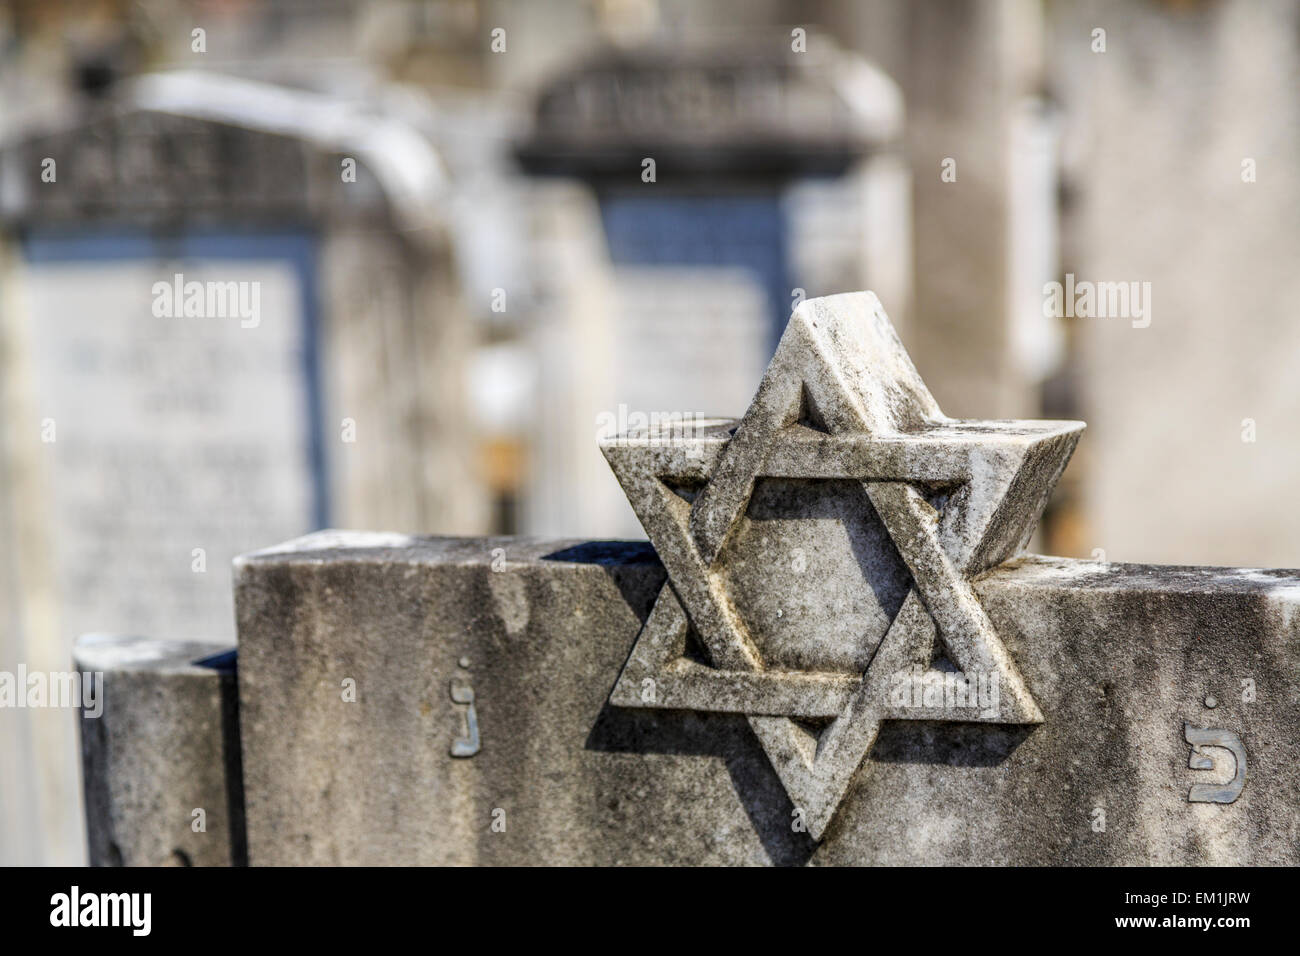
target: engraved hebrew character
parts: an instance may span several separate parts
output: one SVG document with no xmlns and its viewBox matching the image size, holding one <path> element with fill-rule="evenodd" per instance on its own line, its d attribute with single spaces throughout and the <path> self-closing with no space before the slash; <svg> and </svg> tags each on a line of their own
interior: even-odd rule
<svg viewBox="0 0 1300 956">
<path fill-rule="evenodd" d="M 1188 797 L 1189 802 L 1210 802 L 1228 804 L 1234 802 L 1239 796 L 1244 786 L 1246 773 L 1246 753 L 1241 740 L 1235 733 L 1226 730 L 1197 728 L 1185 723 L 1185 739 L 1193 748 L 1189 760 L 1189 768 L 1196 770 L 1218 770 L 1219 759 L 1212 753 L 1206 753 L 1198 748 L 1212 747 L 1230 751 L 1235 761 L 1235 774 L 1227 784 L 1193 784 Z"/>
<path fill-rule="evenodd" d="M 467 705 L 465 720 L 467 736 L 453 740 L 450 752 L 453 757 L 471 757 L 480 751 L 480 739 L 475 702 L 475 693 L 469 684 L 453 679 L 450 683 L 450 696 L 454 703 Z"/>
</svg>

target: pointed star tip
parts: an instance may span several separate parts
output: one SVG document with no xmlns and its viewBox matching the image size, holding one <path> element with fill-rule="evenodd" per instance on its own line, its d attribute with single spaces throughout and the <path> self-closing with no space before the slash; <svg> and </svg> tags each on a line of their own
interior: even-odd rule
<svg viewBox="0 0 1300 956">
<path fill-rule="evenodd" d="M 820 842 L 824 835 L 834 814 L 834 808 L 831 812 L 823 815 L 819 814 L 808 814 L 806 818 L 807 831 L 810 837 L 816 842 Z"/>
<path fill-rule="evenodd" d="M 808 298 L 804 299 L 793 309 L 793 316 L 810 319 L 818 309 L 851 309 L 883 310 L 883 306 L 875 292 L 868 290 L 855 291 Z"/>
</svg>

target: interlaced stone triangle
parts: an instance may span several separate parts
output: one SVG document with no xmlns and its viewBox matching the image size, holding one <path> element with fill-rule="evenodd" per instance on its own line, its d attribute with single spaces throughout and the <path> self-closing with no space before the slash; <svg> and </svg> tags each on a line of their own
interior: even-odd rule
<svg viewBox="0 0 1300 956">
<path fill-rule="evenodd" d="M 1031 724 L 1044 718 L 976 595 L 971 579 L 1023 550 L 1084 426 L 1076 421 L 957 421 L 944 416 L 921 380 L 873 293 L 861 292 L 805 301 L 796 309 L 744 418 L 672 423 L 603 440 L 601 448 L 666 568 L 668 577 L 610 697 L 613 705 L 744 713 L 811 834 L 820 839 L 886 719 L 913 719 Z M 736 535 L 760 480 L 791 482 L 797 490 L 831 479 L 860 486 L 910 575 L 910 587 L 878 641 L 866 640 L 870 658 L 862 669 L 775 667 L 765 657 L 758 635 L 782 630 L 784 609 L 740 612 L 729 572 L 740 564 L 770 570 L 773 587 L 809 570 L 775 542 Z M 830 556 L 816 569 L 818 585 L 830 592 L 862 583 L 864 560 Z M 842 630 L 843 613 L 833 604 L 821 607 L 800 604 L 800 626 Z M 699 642 L 708 663 L 688 653 L 688 634 Z"/>
</svg>

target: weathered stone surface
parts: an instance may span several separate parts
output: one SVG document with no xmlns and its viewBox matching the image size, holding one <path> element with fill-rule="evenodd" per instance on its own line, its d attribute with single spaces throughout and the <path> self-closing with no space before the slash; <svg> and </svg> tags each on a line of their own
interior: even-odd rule
<svg viewBox="0 0 1300 956">
<path fill-rule="evenodd" d="M 1007 724 L 1037 724 L 1043 716 L 972 588 L 969 578 L 1012 557 L 1024 547 L 1083 429 L 1083 423 L 1044 421 L 956 421 L 945 416 L 921 380 L 874 294 L 861 292 L 808 300 L 796 307 L 750 408 L 742 419 L 634 431 L 602 441 L 602 449 L 666 568 L 671 586 L 663 588 L 610 701 L 620 706 L 681 708 L 746 714 L 794 802 L 799 823 L 819 839 L 886 719 L 981 720 Z M 956 716 L 946 707 L 899 707 L 891 692 L 895 683 L 960 680 L 963 712 Z M 840 595 L 861 594 L 865 585 L 878 595 L 864 623 Z M 849 549 L 822 549 L 818 537 L 848 531 Z M 763 504 L 775 481 L 783 502 L 775 514 Z M 966 708 L 970 690 L 983 706 Z M 692 640 L 704 650 L 691 659 Z"/>
<path fill-rule="evenodd" d="M 1296 703 L 1288 695 L 1300 581 L 1292 572 L 1126 567 L 1019 556 L 1084 427 L 1078 422 L 960 422 L 942 415 L 872 293 L 809 300 L 796 308 L 751 407 L 742 419 L 674 422 L 601 440 L 601 447 L 654 546 L 322 533 L 236 562 L 251 849 L 254 862 L 943 862 L 1261 862 L 1293 859 Z"/>
<path fill-rule="evenodd" d="M 77 669 L 97 675 L 103 710 L 96 718 L 84 711 L 80 722 L 90 863 L 97 866 L 236 865 L 245 863 L 236 680 L 233 647 L 227 644 L 156 640 L 114 635 L 87 635 L 77 642 L 74 658 Z"/>
<path fill-rule="evenodd" d="M 1300 862 L 1293 834 L 1300 823 L 1300 712 L 1291 677 L 1300 640 L 1300 572 L 1150 567 L 1024 556 L 976 579 L 975 591 L 1046 719 L 1036 726 L 888 720 L 820 841 L 792 829 L 792 803 L 744 717 L 735 714 L 623 709 L 607 698 L 666 575 L 645 544 L 322 533 L 241 559 L 236 577 L 250 853 L 253 864 L 364 863 L 907 863 L 1132 864 Z M 1233 804 L 1188 802 L 1194 784 L 1227 781 L 1236 769 L 1224 750 L 1219 773 L 1191 769 L 1184 724 L 1235 733 L 1248 756 L 1244 787 Z M 451 684 L 472 686 L 481 746 L 472 758 L 452 757 L 452 743 L 466 735 L 466 707 L 451 700 Z M 357 681 L 356 703 L 341 699 L 347 678 Z"/>
</svg>

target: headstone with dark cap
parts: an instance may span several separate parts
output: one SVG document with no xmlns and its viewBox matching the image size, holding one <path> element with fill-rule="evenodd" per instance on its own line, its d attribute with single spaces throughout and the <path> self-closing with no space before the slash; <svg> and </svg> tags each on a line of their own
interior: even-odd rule
<svg viewBox="0 0 1300 956">
<path fill-rule="evenodd" d="M 179 72 L 125 82 L 83 115 L 0 147 L 0 421 L 6 432 L 0 506 L 0 590 L 14 599 L 0 602 L 0 668 L 17 661 L 46 672 L 66 668 L 75 635 L 91 631 L 233 639 L 228 562 L 257 543 L 335 524 L 386 525 L 476 533 L 487 529 L 487 498 L 476 483 L 462 376 L 470 335 L 456 292 L 448 228 L 440 217 L 442 173 L 436 151 L 407 124 L 330 97 L 227 77 Z M 34 715 L 28 726 L 0 718 L 0 747 L 17 754 L 69 754 L 66 760 L 25 758 L 14 779 L 41 782 L 41 792 L 0 816 L 0 862 L 77 863 L 80 833 L 70 724 L 61 715 Z M 388 494 L 395 474 L 411 494 Z"/>
<path fill-rule="evenodd" d="M 910 273 L 907 217 L 909 185 L 901 154 L 903 99 L 895 83 L 874 65 L 821 35 L 800 44 L 730 42 L 722 45 L 607 49 L 565 69 L 541 84 L 530 132 L 516 149 L 523 168 L 534 176 L 575 180 L 597 208 L 600 257 L 564 284 L 566 292 L 586 286 L 603 301 L 585 323 L 569 309 L 532 333 L 565 358 L 542 363 L 538 391 L 550 408 L 578 414 L 539 415 L 534 485 L 548 496 L 541 520 L 525 520 L 525 529 L 547 533 L 632 534 L 635 520 L 612 486 L 602 485 L 605 469 L 589 442 L 591 421 L 609 438 L 639 416 L 725 411 L 745 404 L 770 357 L 794 304 L 823 290 L 870 286 L 890 292 L 895 309 L 902 310 Z M 557 489 L 581 483 L 592 506 L 585 514 L 552 503 Z"/>
</svg>

